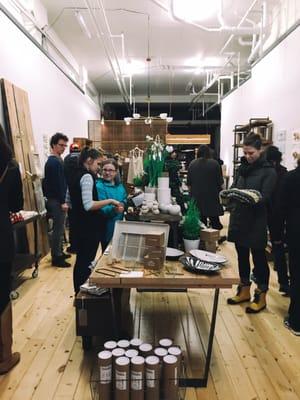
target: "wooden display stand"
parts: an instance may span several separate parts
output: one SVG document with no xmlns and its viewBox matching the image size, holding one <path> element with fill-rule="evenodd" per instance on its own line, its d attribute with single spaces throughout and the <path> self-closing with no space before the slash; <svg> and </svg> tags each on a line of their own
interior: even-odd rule
<svg viewBox="0 0 300 400">
<path fill-rule="evenodd" d="M 206 229 L 202 229 L 200 233 L 200 240 L 204 241 L 205 243 L 205 249 L 210 252 L 216 253 L 217 247 L 217 243 L 220 238 L 220 231 L 215 229 L 207 228 Z"/>
</svg>

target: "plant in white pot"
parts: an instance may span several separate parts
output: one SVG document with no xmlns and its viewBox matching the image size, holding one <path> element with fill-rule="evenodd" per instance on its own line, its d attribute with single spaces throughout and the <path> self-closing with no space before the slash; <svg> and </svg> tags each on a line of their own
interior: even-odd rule
<svg viewBox="0 0 300 400">
<path fill-rule="evenodd" d="M 185 250 L 187 253 L 191 250 L 199 248 L 200 238 L 200 226 L 201 228 L 200 219 L 200 213 L 196 203 L 193 198 L 188 204 L 188 208 L 183 221 L 183 227 L 182 225 Z"/>
</svg>

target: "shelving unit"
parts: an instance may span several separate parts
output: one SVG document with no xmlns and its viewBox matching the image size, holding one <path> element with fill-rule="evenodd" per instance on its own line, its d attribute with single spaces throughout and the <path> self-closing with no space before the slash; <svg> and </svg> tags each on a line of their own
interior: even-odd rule
<svg viewBox="0 0 300 400">
<path fill-rule="evenodd" d="M 241 149 L 243 148 L 243 143 L 246 135 L 252 132 L 257 133 L 261 135 L 264 147 L 272 144 L 273 129 L 273 125 L 272 120 L 270 120 L 268 116 L 267 118 L 251 118 L 247 124 L 243 125 L 235 125 L 233 132 L 234 132 L 233 157 L 233 177 L 235 177 L 237 169 L 238 169 L 242 155 Z"/>
</svg>

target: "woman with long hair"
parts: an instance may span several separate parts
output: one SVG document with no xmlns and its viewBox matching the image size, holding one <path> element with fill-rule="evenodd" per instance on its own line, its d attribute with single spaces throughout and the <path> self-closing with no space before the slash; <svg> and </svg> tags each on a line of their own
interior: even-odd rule
<svg viewBox="0 0 300 400">
<path fill-rule="evenodd" d="M 116 221 L 123 219 L 124 212 L 124 208 L 127 202 L 127 194 L 126 190 L 124 186 L 120 180 L 120 176 L 118 170 L 118 164 L 116 160 L 112 159 L 107 159 L 102 164 L 102 178 L 97 180 L 96 184 L 99 200 L 105 200 L 111 198 L 120 202 L 118 208 L 111 204 L 105 206 L 101 208 L 101 213 L 103 213 L 107 219 L 106 227 L 106 231 L 102 242 L 101 241 L 103 251 L 111 240 L 112 238 Z"/>
<path fill-rule="evenodd" d="M 254 190 L 260 194 L 260 200 L 254 204 L 247 204 L 233 199 L 229 205 L 230 209 L 230 219 L 228 235 L 228 241 L 234 242 L 238 258 L 238 264 L 240 280 L 236 295 L 228 299 L 227 302 L 232 305 L 250 301 L 250 262 L 249 257 L 251 252 L 253 260 L 257 287 L 255 291 L 253 300 L 245 311 L 249 313 L 258 313 L 266 307 L 266 294 L 268 290 L 270 272 L 266 257 L 265 250 L 267 243 L 267 208 L 271 198 L 276 182 L 276 173 L 272 165 L 266 160 L 262 150 L 262 141 L 260 135 L 251 133 L 245 138 L 243 146 L 244 155 L 231 188 L 239 189 Z"/>
<path fill-rule="evenodd" d="M 9 213 L 19 211 L 23 206 L 23 202 L 22 183 L 19 169 L 17 164 L 12 159 L 12 152 L 5 140 L 3 131 L 0 124 L 0 238 L 0 269 L 1 273 L 0 286 L 0 374 L 5 374 L 20 361 L 20 355 L 18 352 L 12 353 L 12 307 L 10 299 L 11 283 L 12 264 L 14 256 L 14 241 L 11 221 Z"/>
<path fill-rule="evenodd" d="M 105 219 L 99 210 L 105 206 L 110 205 L 118 207 L 120 202 L 111 198 L 103 200 L 99 200 L 96 185 L 96 180 L 102 161 L 102 155 L 97 149 L 85 147 L 81 152 L 79 159 L 79 166 L 76 177 L 69 188 L 71 202 L 73 211 L 76 216 L 75 227 L 76 236 L 78 241 L 75 266 L 74 267 L 73 279 L 75 294 L 79 293 L 80 287 L 89 277 L 91 271 L 90 267 L 91 263 L 95 258 L 99 243 L 105 234 L 106 227 L 106 223 Z"/>
</svg>

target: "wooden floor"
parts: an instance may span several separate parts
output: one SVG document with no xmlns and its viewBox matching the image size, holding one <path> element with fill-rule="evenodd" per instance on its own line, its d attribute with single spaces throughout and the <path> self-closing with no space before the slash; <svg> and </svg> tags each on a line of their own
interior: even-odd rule
<svg viewBox="0 0 300 400">
<path fill-rule="evenodd" d="M 28 278 L 19 289 L 20 297 L 14 301 L 14 349 L 20 351 L 22 356 L 21 362 L 10 374 L 0 377 L 0 399 L 28 400 L 33 399 L 43 400 L 60 399 L 90 400 L 90 374 L 95 362 L 96 351 L 84 354 L 81 347 L 81 338 L 76 337 L 75 328 L 71 269 L 58 269 L 50 266 L 49 261 L 46 257 L 40 267 L 39 278 L 31 279 L 31 270 L 24 272 Z M 271 277 L 271 289 L 268 294 L 268 309 L 258 315 L 249 315 L 244 312 L 245 306 L 228 306 L 225 299 L 232 294 L 232 290 L 221 290 L 220 301 L 208 388 L 200 389 L 187 389 L 185 400 L 212 400 L 216 399 L 229 400 L 277 399 L 292 400 L 300 399 L 300 338 L 295 337 L 283 327 L 282 321 L 288 306 L 288 300 L 277 291 L 276 277 L 273 271 Z M 201 373 L 203 366 L 203 356 L 198 335 L 200 330 L 204 343 L 207 339 L 209 322 L 213 299 L 211 290 L 190 290 L 188 295 L 180 293 L 132 293 L 131 305 L 134 316 L 134 332 L 142 338 L 152 342 L 164 336 L 173 337 L 175 341 L 184 348 L 188 375 Z M 221 246 L 221 250 L 235 266 L 236 264 L 233 246 L 227 243 Z"/>
</svg>

